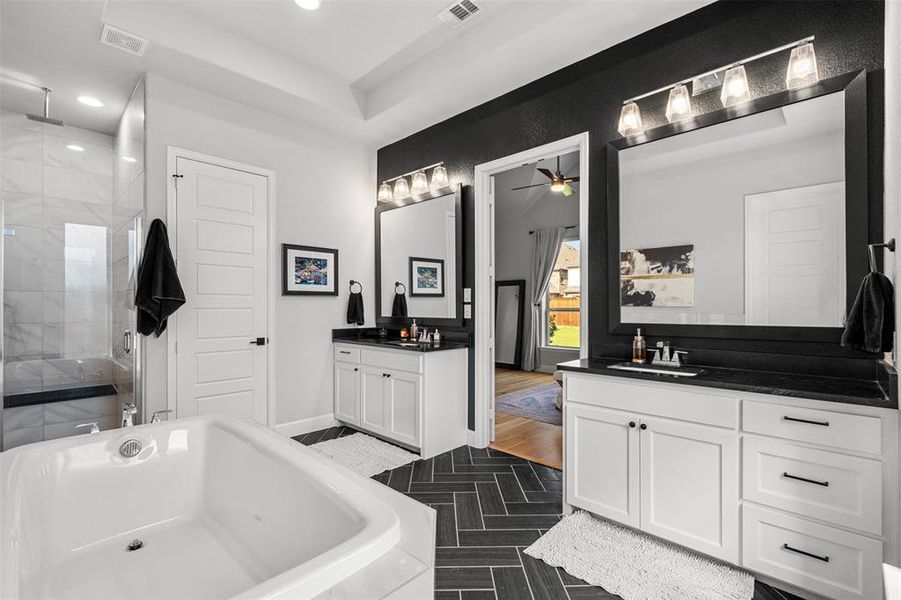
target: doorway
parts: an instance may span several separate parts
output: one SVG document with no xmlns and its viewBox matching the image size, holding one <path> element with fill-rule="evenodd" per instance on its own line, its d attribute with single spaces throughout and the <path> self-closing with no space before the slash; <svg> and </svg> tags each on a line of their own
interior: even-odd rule
<svg viewBox="0 0 901 600">
<path fill-rule="evenodd" d="M 169 214 L 170 239 L 187 301 L 170 322 L 170 406 L 179 418 L 212 413 L 220 413 L 250 418 L 269 425 L 272 408 L 269 398 L 272 358 L 270 339 L 271 297 L 270 205 L 272 173 L 208 156 L 170 149 L 170 163 L 177 178 Z"/>
<path fill-rule="evenodd" d="M 587 237 L 579 224 L 587 221 L 587 167 L 588 137 L 585 133 L 476 167 L 476 310 L 476 426 L 471 445 L 487 446 L 557 468 L 562 467 L 562 387 L 553 376 L 558 363 L 587 356 L 587 290 L 582 290 L 581 281 L 586 280 Z M 519 331 L 510 332 L 512 322 L 517 324 Z M 524 308 L 515 310 L 520 300 Z"/>
</svg>

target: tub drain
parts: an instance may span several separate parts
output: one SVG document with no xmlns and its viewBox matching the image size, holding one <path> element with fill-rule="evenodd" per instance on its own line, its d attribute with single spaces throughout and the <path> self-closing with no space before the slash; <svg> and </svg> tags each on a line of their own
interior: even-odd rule
<svg viewBox="0 0 901 600">
<path fill-rule="evenodd" d="M 127 545 L 126 549 L 128 552 L 132 552 L 141 549 L 145 543 L 139 539 L 135 539 Z"/>
</svg>

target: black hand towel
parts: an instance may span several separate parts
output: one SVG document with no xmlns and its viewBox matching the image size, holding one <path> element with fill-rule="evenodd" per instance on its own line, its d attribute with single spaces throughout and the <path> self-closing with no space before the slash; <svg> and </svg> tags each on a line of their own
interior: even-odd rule
<svg viewBox="0 0 901 600">
<path fill-rule="evenodd" d="M 348 324 L 364 325 L 364 309 L 362 292 L 351 292 L 348 303 L 346 320 Z"/>
<path fill-rule="evenodd" d="M 894 317 L 893 287 L 891 281 L 882 273 L 870 272 L 864 278 L 847 319 L 840 345 L 872 353 L 887 352 L 891 351 L 893 345 Z"/>
<path fill-rule="evenodd" d="M 405 294 L 396 293 L 394 299 L 392 307 L 392 317 L 407 317 L 407 304 Z"/>
<path fill-rule="evenodd" d="M 154 334 L 158 337 L 166 328 L 168 317 L 187 301 L 178 277 L 174 260 L 171 253 L 165 224 L 160 219 L 155 219 L 150 226 L 141 263 L 139 267 L 135 300 L 137 311 L 137 331 L 145 336 Z"/>
</svg>

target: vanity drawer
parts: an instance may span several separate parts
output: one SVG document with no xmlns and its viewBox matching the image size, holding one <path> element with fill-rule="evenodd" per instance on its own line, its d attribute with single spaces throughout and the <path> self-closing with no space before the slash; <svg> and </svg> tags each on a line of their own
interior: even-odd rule
<svg viewBox="0 0 901 600">
<path fill-rule="evenodd" d="M 743 458 L 743 499 L 874 534 L 882 535 L 882 461 L 851 456 L 796 446 L 781 442 L 745 437 Z"/>
<path fill-rule="evenodd" d="M 882 423 L 879 417 L 850 414 L 839 412 L 746 400 L 743 404 L 743 429 L 749 432 L 855 451 L 876 454 L 882 454 Z"/>
<path fill-rule="evenodd" d="M 334 349 L 334 360 L 339 362 L 360 363 L 360 348 L 344 345 L 336 345 Z"/>
<path fill-rule="evenodd" d="M 742 534 L 743 552 L 742 566 L 837 600 L 877 600 L 881 598 L 882 541 L 836 529 L 782 513 L 745 504 L 743 508 Z"/>
<path fill-rule="evenodd" d="M 422 372 L 422 355 L 420 352 L 406 351 L 389 351 L 366 348 L 362 350 L 360 361 L 365 365 L 388 369 L 398 370 L 418 373 Z"/>
</svg>

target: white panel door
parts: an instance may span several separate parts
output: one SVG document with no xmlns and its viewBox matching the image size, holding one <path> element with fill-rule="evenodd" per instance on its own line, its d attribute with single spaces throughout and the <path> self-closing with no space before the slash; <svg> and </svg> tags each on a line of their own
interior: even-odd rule
<svg viewBox="0 0 901 600">
<path fill-rule="evenodd" d="M 422 376 L 400 371 L 388 371 L 386 379 L 386 393 L 388 416 L 388 427 L 387 434 L 397 441 L 418 447 L 420 443 L 420 392 L 422 385 Z"/>
<path fill-rule="evenodd" d="M 844 182 L 836 182 L 745 196 L 746 225 L 746 256 L 745 293 L 748 324 L 788 326 L 841 326 L 846 308 L 845 276 Z"/>
<path fill-rule="evenodd" d="M 359 424 L 360 374 L 360 367 L 353 364 L 335 362 L 335 414 L 336 418 L 346 423 L 353 424 Z"/>
<path fill-rule="evenodd" d="M 641 529 L 645 531 L 727 561 L 738 561 L 739 536 L 738 441 L 734 431 L 658 418 L 642 417 L 640 428 L 641 448 Z"/>
<path fill-rule="evenodd" d="M 269 287 L 267 267 L 268 180 L 264 176 L 179 157 L 175 161 L 178 178 L 176 194 L 176 259 L 187 302 L 177 313 L 176 350 L 176 410 L 178 418 L 210 413 L 225 413 L 241 417 L 250 417 L 263 424 L 267 424 L 267 291 Z"/>
<path fill-rule="evenodd" d="M 362 426 L 376 433 L 384 433 L 387 428 L 386 379 L 387 375 L 386 370 L 376 367 L 364 366 L 362 372 L 360 418 Z"/>
<path fill-rule="evenodd" d="M 638 419 L 629 413 L 568 402 L 564 404 L 566 435 L 566 503 L 633 527 L 639 526 L 639 440 L 637 424 Z"/>
</svg>

